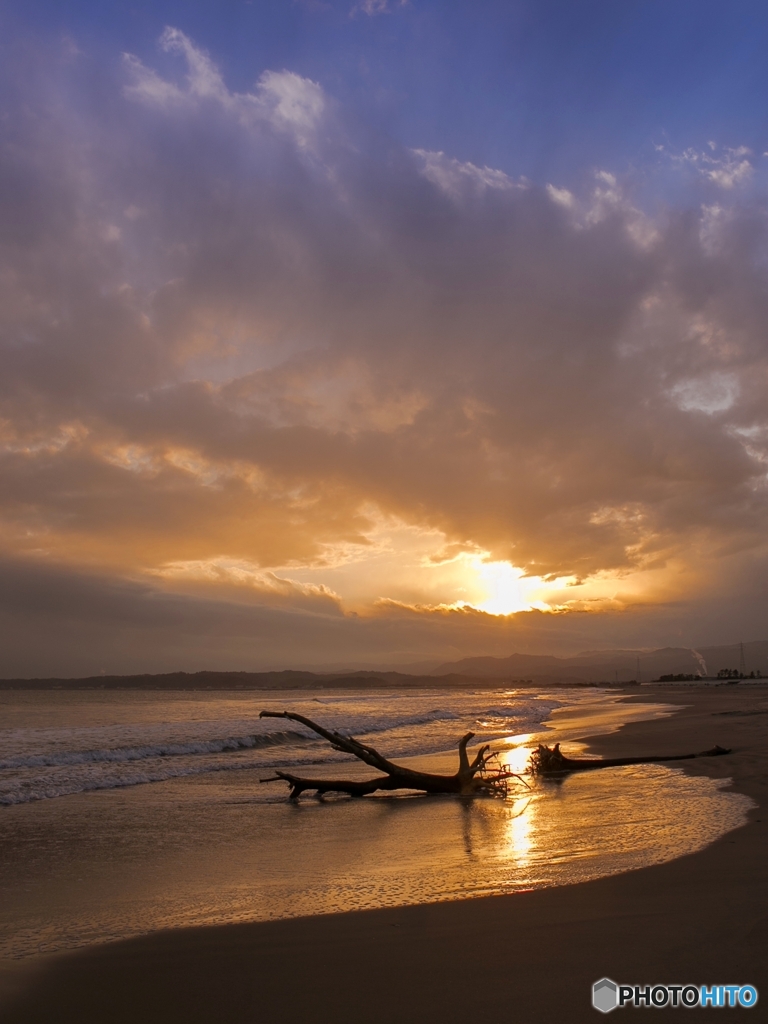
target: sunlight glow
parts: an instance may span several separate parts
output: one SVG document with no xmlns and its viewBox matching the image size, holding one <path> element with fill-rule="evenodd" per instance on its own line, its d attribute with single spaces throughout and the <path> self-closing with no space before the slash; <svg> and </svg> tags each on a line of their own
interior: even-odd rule
<svg viewBox="0 0 768 1024">
<path fill-rule="evenodd" d="M 476 587 L 480 594 L 479 600 L 472 601 L 473 606 L 489 614 L 505 616 L 516 612 L 534 610 L 551 611 L 553 606 L 544 600 L 546 596 L 562 589 L 568 580 L 562 579 L 547 581 L 537 576 L 525 576 L 522 570 L 505 561 L 485 561 L 478 557 L 473 557 L 469 563 L 476 577 Z"/>
<path fill-rule="evenodd" d="M 531 601 L 529 594 L 532 589 L 543 582 L 538 578 L 524 578 L 521 570 L 516 568 L 507 562 L 476 562 L 475 567 L 481 583 L 487 591 L 487 597 L 477 606 L 482 610 L 494 615 L 506 615 L 520 611 L 528 610 L 534 607 L 547 608 L 540 602 Z"/>
<path fill-rule="evenodd" d="M 648 600 L 650 594 L 669 596 L 668 567 L 654 571 L 646 569 L 630 575 L 597 574 L 581 580 L 569 575 L 550 579 L 528 574 L 507 560 L 494 560 L 490 552 L 469 541 L 452 541 L 438 529 L 421 527 L 384 514 L 373 504 L 360 510 L 368 528 L 361 532 L 362 540 L 323 545 L 313 562 L 263 565 L 251 560 L 220 555 L 205 561 L 175 561 L 164 566 L 162 574 L 168 583 L 199 574 L 205 563 L 204 582 L 237 585 L 237 594 L 242 598 L 249 586 L 264 599 L 276 592 L 276 580 L 283 603 L 292 595 L 303 604 L 309 593 L 331 597 L 346 613 L 367 614 L 387 608 L 399 608 L 421 614 L 473 610 L 500 618 L 532 610 L 557 613 L 575 610 L 590 612 L 623 607 L 628 601 Z M 623 522 L 637 514 L 632 507 L 601 510 L 607 521 Z M 680 567 L 675 565 L 675 580 L 681 580 Z"/>
</svg>

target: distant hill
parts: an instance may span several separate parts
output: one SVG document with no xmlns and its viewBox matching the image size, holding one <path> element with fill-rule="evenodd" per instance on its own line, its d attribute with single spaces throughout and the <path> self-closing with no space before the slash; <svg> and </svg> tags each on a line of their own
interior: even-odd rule
<svg viewBox="0 0 768 1024">
<path fill-rule="evenodd" d="M 455 674 L 510 681 L 525 679 L 544 685 L 554 682 L 576 681 L 589 682 L 609 682 L 650 681 L 664 674 L 706 674 L 713 677 L 723 668 L 740 670 L 741 644 L 694 649 L 669 647 L 655 650 L 609 650 L 586 652 L 570 658 L 516 653 L 506 658 L 488 657 L 473 657 L 443 664 L 431 673 L 436 676 Z M 757 641 L 743 644 L 745 671 L 759 671 L 768 676 L 768 641 Z"/>
<path fill-rule="evenodd" d="M 195 673 L 176 672 L 172 673 L 132 675 L 102 675 L 78 678 L 0 679 L 0 690 L 20 689 L 33 690 L 61 689 L 66 690 L 125 689 L 148 690 L 284 690 L 329 688 L 454 687 L 461 687 L 499 685 L 498 681 L 449 673 L 436 677 L 429 675 L 412 675 L 399 672 L 364 671 L 341 673 L 315 673 L 307 671 L 286 670 L 260 673 L 203 671 Z"/>
<path fill-rule="evenodd" d="M 607 650 L 586 652 L 566 659 L 547 655 L 514 654 L 505 658 L 487 656 L 467 658 L 441 665 L 428 674 L 370 670 L 337 672 L 318 672 L 290 670 L 254 673 L 205 671 L 134 675 L 102 675 L 73 679 L 60 678 L 0 680 L 0 689 L 34 689 L 244 690 L 388 687 L 473 687 L 508 685 L 552 686 L 569 684 L 647 682 L 666 674 L 707 674 L 714 677 L 722 669 L 741 670 L 742 644 L 693 649 L 672 647 L 655 650 Z M 768 640 L 743 643 L 743 668 L 747 673 L 758 670 L 768 677 Z"/>
</svg>

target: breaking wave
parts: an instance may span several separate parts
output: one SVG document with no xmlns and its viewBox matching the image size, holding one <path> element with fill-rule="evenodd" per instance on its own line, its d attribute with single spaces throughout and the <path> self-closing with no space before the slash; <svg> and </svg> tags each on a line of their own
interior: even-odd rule
<svg viewBox="0 0 768 1024">
<path fill-rule="evenodd" d="M 199 741 L 107 749 L 76 751 L 63 751 L 59 753 L 27 755 L 0 761 L 0 770 L 33 767 L 60 767 L 74 765 L 139 761 L 150 758 L 161 758 L 222 753 L 270 747 L 291 742 L 307 741 L 310 737 L 304 732 L 286 730 L 281 732 Z"/>
</svg>

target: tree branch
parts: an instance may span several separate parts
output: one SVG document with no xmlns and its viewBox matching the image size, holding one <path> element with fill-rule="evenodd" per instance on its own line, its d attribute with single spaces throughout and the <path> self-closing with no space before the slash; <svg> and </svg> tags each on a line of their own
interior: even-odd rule
<svg viewBox="0 0 768 1024">
<path fill-rule="evenodd" d="M 274 777 L 260 780 L 264 782 L 285 781 L 291 786 L 290 798 L 297 799 L 304 791 L 311 790 L 320 795 L 329 792 L 338 792 L 358 797 L 382 790 L 388 791 L 402 789 L 433 793 L 507 796 L 509 779 L 519 777 L 503 769 L 487 770 L 489 745 L 482 746 L 470 764 L 466 746 L 475 735 L 470 731 L 459 741 L 459 769 L 453 776 L 422 772 L 398 765 L 384 757 L 374 748 L 355 739 L 325 728 L 303 715 L 292 712 L 261 711 L 260 717 L 281 718 L 299 723 L 328 741 L 334 749 L 351 755 L 381 772 L 380 776 L 365 781 L 304 778 L 285 771 L 277 771 Z"/>
</svg>

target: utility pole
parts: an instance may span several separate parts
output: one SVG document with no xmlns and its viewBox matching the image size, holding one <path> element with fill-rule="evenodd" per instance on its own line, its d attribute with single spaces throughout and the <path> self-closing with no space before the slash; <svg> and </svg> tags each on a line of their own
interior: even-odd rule
<svg viewBox="0 0 768 1024">
<path fill-rule="evenodd" d="M 742 641 L 740 644 L 740 664 L 739 669 L 741 677 L 746 677 L 746 667 L 744 651 L 744 645 Z"/>
</svg>

